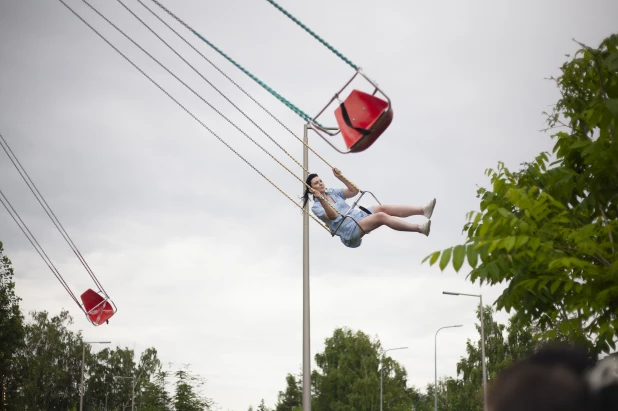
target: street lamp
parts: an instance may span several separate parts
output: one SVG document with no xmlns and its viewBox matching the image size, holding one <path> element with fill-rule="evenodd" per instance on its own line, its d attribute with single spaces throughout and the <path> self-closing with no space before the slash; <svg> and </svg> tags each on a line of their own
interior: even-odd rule
<svg viewBox="0 0 618 411">
<path fill-rule="evenodd" d="M 113 376 L 114 379 L 132 379 L 132 393 L 131 397 L 132 401 L 131 410 L 133 411 L 134 409 L 134 395 L 135 381 L 135 377 L 133 376 L 129 377 L 125 376 Z"/>
<path fill-rule="evenodd" d="M 434 395 L 435 399 L 434 403 L 435 407 L 435 411 L 439 410 L 438 409 L 437 402 L 437 335 L 440 330 L 446 328 L 451 328 L 462 327 L 462 325 L 451 325 L 453 326 L 448 326 L 442 327 L 438 329 L 435 335 L 434 342 L 434 349 L 435 371 L 435 376 Z"/>
<path fill-rule="evenodd" d="M 382 411 L 383 405 L 383 366 L 384 354 L 389 351 L 393 350 L 397 350 L 406 349 L 409 347 L 400 347 L 396 348 L 390 349 L 383 351 L 380 366 L 380 411 Z"/>
<path fill-rule="evenodd" d="M 108 341 L 96 341 L 90 342 L 82 341 L 83 352 L 82 355 L 82 364 L 81 381 L 79 390 L 80 392 L 80 411 L 84 410 L 83 409 L 83 399 L 85 392 L 84 378 L 85 366 L 85 344 L 109 344 L 112 342 Z"/>
<path fill-rule="evenodd" d="M 310 337 L 310 268 L 309 247 L 310 243 L 309 232 L 309 203 L 304 207 L 303 218 L 303 317 L 303 383 L 302 406 L 303 411 L 311 411 L 311 360 Z M 303 181 L 306 181 L 309 175 L 308 132 L 311 129 L 315 130 L 309 122 L 304 125 L 303 152 Z M 324 127 L 324 129 L 331 130 L 338 130 L 338 128 L 328 127 Z M 303 182 L 303 192 L 306 188 Z"/>
<path fill-rule="evenodd" d="M 487 381 L 486 366 L 485 349 L 484 326 L 483 315 L 483 311 L 482 294 L 474 294 L 458 293 L 443 291 L 443 294 L 459 296 L 463 296 L 480 297 L 480 311 L 481 333 L 481 339 L 482 361 L 483 382 L 484 404 L 484 411 L 487 411 Z"/>
</svg>

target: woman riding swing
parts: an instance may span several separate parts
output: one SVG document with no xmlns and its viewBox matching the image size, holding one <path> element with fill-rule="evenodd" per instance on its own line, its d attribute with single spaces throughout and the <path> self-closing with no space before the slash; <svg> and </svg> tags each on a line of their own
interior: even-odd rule
<svg viewBox="0 0 618 411">
<path fill-rule="evenodd" d="M 351 209 L 348 214 L 349 206 L 345 200 L 357 195 L 359 191 L 346 180 L 337 168 L 333 168 L 333 175 L 344 184 L 347 188 L 327 188 L 321 178 L 315 173 L 310 174 L 306 181 L 307 187 L 303 196 L 303 208 L 309 200 L 309 193 L 313 195 L 314 203 L 311 210 L 320 220 L 324 221 L 329 228 L 339 236 L 343 244 L 351 248 L 359 247 L 362 241 L 362 237 L 379 227 L 385 225 L 396 231 L 417 232 L 428 236 L 430 232 L 431 218 L 436 202 L 435 198 L 423 206 L 393 205 L 375 205 L 363 210 Z M 424 215 L 428 220 L 420 224 L 413 224 L 402 220 L 398 217 L 407 217 L 415 215 Z M 343 216 L 347 214 L 348 218 L 342 222 Z"/>
</svg>

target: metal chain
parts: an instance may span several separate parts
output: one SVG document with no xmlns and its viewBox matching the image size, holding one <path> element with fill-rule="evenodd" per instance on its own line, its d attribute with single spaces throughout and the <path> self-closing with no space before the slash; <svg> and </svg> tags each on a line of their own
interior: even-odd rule
<svg viewBox="0 0 618 411">
<path fill-rule="evenodd" d="M 228 76 L 218 67 L 195 48 L 185 39 L 140 0 L 137 1 L 142 5 L 194 50 L 218 71 L 222 74 L 239 89 L 295 137 L 299 141 L 310 150 L 328 166 L 332 169 L 335 168 L 287 127 L 271 113 L 266 109 L 254 98 Z M 202 75 L 159 36 L 139 18 L 125 6 L 127 9 L 165 44 L 179 57 L 186 63 L 199 75 L 242 114 L 248 119 L 298 165 L 306 172 L 310 172 L 304 167 L 278 143 L 221 92 L 209 81 Z M 181 24 L 193 32 L 191 28 L 156 0 L 151 0 L 169 14 Z M 342 174 L 341 178 L 359 192 L 359 187 Z M 213 107 L 217 112 L 235 127 L 253 141 L 249 136 L 233 124 Z M 297 177 L 307 188 L 311 188 L 307 184 Z M 266 152 L 274 159 L 271 154 L 264 150 Z M 285 168 L 292 173 L 289 169 L 282 165 Z M 258 147 L 262 148 L 257 142 Z M 125 5 L 119 0 L 117 0 L 122 4 Z M 341 214 L 333 207 L 334 210 Z"/>
<path fill-rule="evenodd" d="M 351 67 L 356 70 L 358 70 L 358 67 L 328 43 L 297 19 L 279 5 L 272 0 L 266 0 L 271 4 L 289 18 L 306 31 L 341 59 Z"/>
<path fill-rule="evenodd" d="M 199 119 L 190 111 L 176 99 L 165 89 L 149 76 L 130 59 L 116 47 L 92 26 L 87 22 L 76 12 L 62 0 L 58 0 L 94 32 L 136 69 L 172 100 L 196 121 L 235 154 L 249 166 L 273 186 L 285 196 L 293 203 L 311 217 L 326 230 L 330 232 L 329 228 L 299 205 L 288 195 L 269 179 L 251 163 L 239 153 L 230 145 Z M 98 11 L 84 0 L 82 0 L 96 12 L 104 18 Z"/>
<path fill-rule="evenodd" d="M 312 121 L 311 117 L 293 104 L 259 79 L 238 63 L 195 30 L 194 30 L 187 24 L 165 7 L 157 0 L 151 0 L 190 31 L 216 51 L 244 73 L 269 92 L 307 122 Z"/>
</svg>

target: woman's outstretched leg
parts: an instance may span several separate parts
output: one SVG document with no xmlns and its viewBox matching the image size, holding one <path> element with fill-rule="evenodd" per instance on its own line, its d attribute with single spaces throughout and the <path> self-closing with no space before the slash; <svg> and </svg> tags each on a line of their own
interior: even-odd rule
<svg viewBox="0 0 618 411">
<path fill-rule="evenodd" d="M 423 213 L 422 207 L 418 206 L 398 205 L 374 205 L 373 208 L 374 213 L 382 212 L 392 216 L 401 217 L 408 217 L 416 215 L 422 215 Z"/>
<path fill-rule="evenodd" d="M 412 224 L 384 212 L 378 212 L 360 220 L 359 224 L 365 233 L 368 233 L 381 226 L 385 225 L 392 229 L 397 231 L 418 232 L 428 236 L 429 234 L 431 221 L 429 220 L 421 224 Z"/>
<path fill-rule="evenodd" d="M 395 205 L 376 205 L 372 207 L 375 213 L 382 212 L 392 216 L 401 217 L 408 217 L 416 215 L 423 215 L 427 218 L 430 218 L 433 212 L 436 202 L 435 198 L 423 206 Z"/>
</svg>

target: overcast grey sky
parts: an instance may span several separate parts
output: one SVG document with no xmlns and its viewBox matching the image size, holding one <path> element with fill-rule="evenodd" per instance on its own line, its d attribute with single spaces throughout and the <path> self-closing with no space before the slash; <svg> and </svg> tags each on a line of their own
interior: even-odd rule
<svg viewBox="0 0 618 411">
<path fill-rule="evenodd" d="M 0 130 L 120 309 L 108 326 L 92 328 L 4 210 L 0 210 L 0 239 L 13 262 L 23 311 L 69 309 L 87 340 L 110 339 L 116 344 L 141 350 L 154 345 L 165 363 L 188 364 L 209 381 L 204 392 L 226 410 L 243 411 L 263 399 L 272 407 L 289 371 L 296 374 L 302 365 L 302 213 L 148 81 L 58 1 L 0 0 Z M 347 249 L 312 221 L 311 228 L 312 357 L 336 327 L 345 326 L 380 337 L 384 347 L 410 346 L 391 355 L 409 371 L 409 384 L 424 388 L 433 378 L 434 332 L 444 325 L 463 324 L 462 328 L 441 331 L 438 340 L 438 375 L 456 376 L 456 361 L 465 354 L 465 339 L 475 337 L 475 298 L 442 296 L 442 290 L 482 293 L 491 304 L 502 290 L 467 283 L 466 270 L 441 272 L 420 262 L 430 252 L 461 243 L 466 212 L 478 209 L 477 185 L 488 186 L 482 171 L 502 160 L 511 168 L 552 147 L 541 113 L 557 100 L 557 90 L 547 77 L 558 74 L 566 55 L 578 49 L 572 38 L 594 46 L 618 27 L 618 4 L 615 0 L 461 1 L 280 0 L 280 4 L 358 65 L 386 91 L 393 101 L 395 118 L 387 132 L 365 153 L 342 156 L 312 134 L 310 145 L 362 188 L 375 192 L 382 203 L 423 203 L 435 196 L 438 200 L 430 237 L 381 229 L 366 237 L 360 249 Z M 352 74 L 352 69 L 265 1 L 176 0 L 165 3 L 180 17 L 265 82 L 308 113 L 315 114 Z M 78 0 L 65 1 L 297 201 L 301 184 Z M 0 158 L 0 185 L 77 294 L 94 285 L 3 154 Z M 300 175 L 302 171 L 153 36 L 116 1 L 92 0 L 92 4 Z M 298 159 L 303 147 L 133 0 L 124 2 L 138 13 Z M 304 122 L 208 47 L 176 24 L 182 34 L 301 136 Z M 320 173 L 332 187 L 338 183 L 321 160 L 311 157 L 311 170 Z"/>
</svg>

